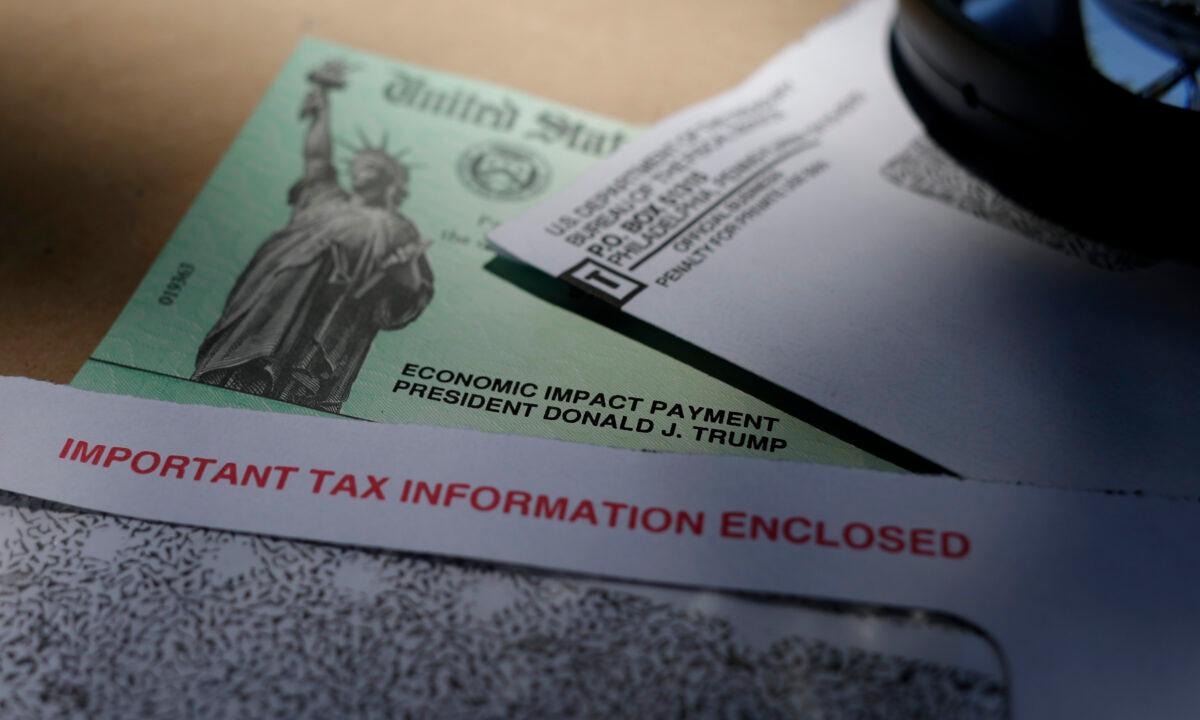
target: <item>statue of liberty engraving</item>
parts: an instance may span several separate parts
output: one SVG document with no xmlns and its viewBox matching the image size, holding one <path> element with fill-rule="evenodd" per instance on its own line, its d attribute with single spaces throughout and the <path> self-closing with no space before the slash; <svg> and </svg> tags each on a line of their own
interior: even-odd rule
<svg viewBox="0 0 1200 720">
<path fill-rule="evenodd" d="M 346 86 L 347 65 L 334 60 L 308 74 L 311 86 L 299 116 L 310 123 L 303 151 L 304 174 L 290 189 L 291 220 L 262 244 L 231 290 L 221 315 L 199 347 L 193 380 L 332 412 L 339 412 L 378 331 L 398 330 L 417 319 L 433 295 L 433 275 L 424 252 L 428 246 L 412 222 L 397 212 L 407 195 L 409 169 L 387 151 L 386 136 L 378 147 L 366 142 L 354 150 L 348 168 L 352 192 L 341 188 L 333 158 L 329 94 Z"/>
</svg>

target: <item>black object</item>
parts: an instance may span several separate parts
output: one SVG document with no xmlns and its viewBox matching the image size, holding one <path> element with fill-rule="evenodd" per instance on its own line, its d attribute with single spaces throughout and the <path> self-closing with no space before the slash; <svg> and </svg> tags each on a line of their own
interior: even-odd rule
<svg viewBox="0 0 1200 720">
<path fill-rule="evenodd" d="M 901 0 L 892 39 L 892 64 L 903 91 L 932 136 L 960 161 L 1009 196 L 1046 217 L 1090 237 L 1144 253 L 1200 261 L 1200 91 L 1196 72 L 1200 59 L 1200 2 L 1179 0 Z"/>
</svg>

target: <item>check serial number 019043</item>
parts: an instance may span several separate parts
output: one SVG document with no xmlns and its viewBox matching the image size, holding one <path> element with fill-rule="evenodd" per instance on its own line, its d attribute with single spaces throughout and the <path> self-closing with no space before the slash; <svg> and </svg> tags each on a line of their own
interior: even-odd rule
<svg viewBox="0 0 1200 720">
<path fill-rule="evenodd" d="M 182 262 L 177 267 L 175 272 L 164 288 L 157 301 L 162 305 L 167 306 L 172 305 L 181 293 L 189 277 L 195 270 L 194 266 L 190 263 Z"/>
</svg>

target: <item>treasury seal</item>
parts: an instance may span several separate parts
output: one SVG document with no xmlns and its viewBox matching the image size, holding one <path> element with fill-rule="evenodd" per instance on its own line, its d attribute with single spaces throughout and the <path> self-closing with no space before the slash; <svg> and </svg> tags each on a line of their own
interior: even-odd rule
<svg viewBox="0 0 1200 720">
<path fill-rule="evenodd" d="M 460 179 L 470 190 L 486 198 L 505 200 L 522 200 L 535 196 L 543 190 L 549 181 L 551 173 L 549 164 L 542 158 L 528 149 L 518 145 L 499 142 L 486 142 L 468 148 L 459 158 L 457 168 Z"/>
</svg>

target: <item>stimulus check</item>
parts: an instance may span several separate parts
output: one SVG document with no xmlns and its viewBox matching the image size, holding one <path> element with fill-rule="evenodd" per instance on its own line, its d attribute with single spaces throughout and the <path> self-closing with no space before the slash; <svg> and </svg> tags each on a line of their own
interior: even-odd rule
<svg viewBox="0 0 1200 720">
<path fill-rule="evenodd" d="M 485 231 L 562 188 L 596 160 L 619 148 L 637 131 L 629 125 L 518 92 L 307 39 L 288 61 L 103 341 L 73 382 L 78 387 L 168 400 L 524 434 L 630 448 L 725 453 L 880 467 L 888 464 L 688 365 L 562 307 L 572 298 L 547 298 L 536 287 L 558 288 L 540 275 L 495 257 L 485 246 Z M 511 283 L 511 272 L 525 273 L 530 283 Z M 493 269 L 496 263 L 510 267 L 508 277 Z"/>
<path fill-rule="evenodd" d="M 1197 268 L 1129 254 L 1091 241 L 1037 218 L 958 166 L 928 138 L 904 99 L 890 69 L 887 46 L 895 3 L 873 0 L 850 7 L 727 93 L 682 111 L 632 140 L 566 190 L 489 234 L 504 251 L 967 477 L 1200 497 L 1196 440 L 1200 433 L 1200 273 Z"/>
</svg>

